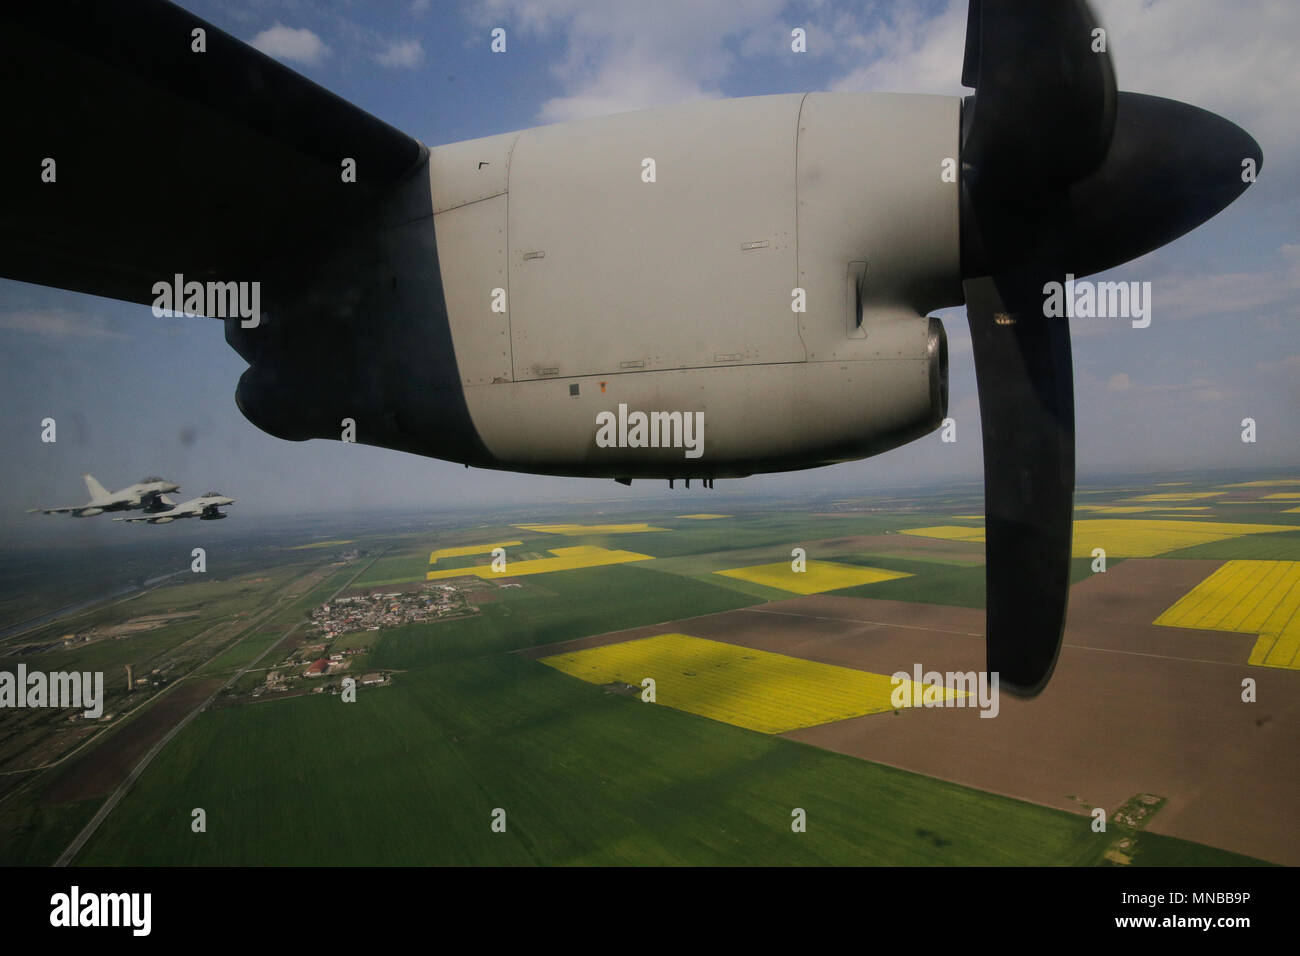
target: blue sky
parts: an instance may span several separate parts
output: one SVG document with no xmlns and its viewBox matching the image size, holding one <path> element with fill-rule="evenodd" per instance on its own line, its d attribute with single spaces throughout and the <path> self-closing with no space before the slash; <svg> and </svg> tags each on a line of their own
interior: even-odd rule
<svg viewBox="0 0 1300 956">
<path fill-rule="evenodd" d="M 183 6 L 431 146 L 550 122 L 703 98 L 821 90 L 878 90 L 963 95 L 959 81 L 967 4 L 753 0 L 512 0 L 312 3 L 301 0 L 184 0 Z M 1293 0 L 1107 0 L 1094 5 L 1107 30 L 1121 88 L 1177 98 L 1220 113 L 1250 131 L 1263 147 L 1261 180 L 1230 208 L 1197 231 L 1107 276 L 1152 282 L 1153 320 L 1146 330 L 1115 320 L 1073 320 L 1080 473 L 1300 466 L 1300 190 L 1300 71 L 1294 70 L 1300 8 Z M 80 503 L 84 470 L 114 488 L 156 471 L 177 479 L 187 494 L 216 488 L 240 498 L 237 515 L 270 514 L 291 494 L 298 506 L 329 510 L 385 503 L 396 506 L 666 494 L 661 483 L 637 483 L 629 490 L 604 482 L 487 473 L 380 449 L 321 441 L 286 443 L 265 435 L 240 416 L 232 397 L 244 364 L 225 344 L 217 321 L 154 319 L 148 308 L 0 280 L 0 353 L 3 363 L 0 472 L 8 505 L 0 520 L 5 542 L 20 543 L 40 533 L 25 507 Z M 791 475 L 753 478 L 727 485 L 752 490 L 868 492 L 877 486 L 977 478 L 980 473 L 978 408 L 963 309 L 942 312 L 952 345 L 952 413 L 958 420 L 958 443 L 944 446 L 936 434 L 873 460 Z M 40 420 L 48 416 L 60 422 L 57 444 L 39 442 Z M 1248 415 L 1258 422 L 1258 443 L 1240 442 L 1240 420 Z M 790 29 L 807 30 L 808 53 L 790 53 Z M 490 32 L 507 30 L 507 53 L 490 52 Z"/>
</svg>

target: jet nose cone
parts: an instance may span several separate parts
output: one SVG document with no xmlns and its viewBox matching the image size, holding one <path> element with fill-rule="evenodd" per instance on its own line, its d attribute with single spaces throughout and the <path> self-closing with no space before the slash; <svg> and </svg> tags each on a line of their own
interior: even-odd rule
<svg viewBox="0 0 1300 956">
<path fill-rule="evenodd" d="M 1233 202 L 1254 180 L 1262 166 L 1262 150 L 1246 130 L 1214 113 L 1177 101 L 1141 94 L 1118 94 L 1115 133 L 1107 156 L 1100 168 L 1071 191 L 1072 237 L 1067 259 L 1074 274 L 1085 275 L 1126 262 L 1179 237 L 1209 219 Z"/>
</svg>

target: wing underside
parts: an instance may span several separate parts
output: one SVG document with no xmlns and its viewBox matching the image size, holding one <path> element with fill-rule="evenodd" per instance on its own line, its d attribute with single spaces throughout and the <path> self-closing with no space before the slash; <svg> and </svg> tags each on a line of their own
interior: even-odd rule
<svg viewBox="0 0 1300 956">
<path fill-rule="evenodd" d="M 180 274 L 201 281 L 259 280 L 270 269 L 304 260 L 365 214 L 377 198 L 422 163 L 428 152 L 423 145 L 186 11 L 162 0 L 105 3 L 100 0 L 45 0 L 0 8 L 0 89 L 4 90 L 5 147 L 0 156 L 0 276 L 143 303 L 153 302 L 152 283 Z M 343 182 L 343 160 L 356 163 L 356 182 Z M 204 52 L 196 52 L 196 30 L 203 30 Z"/>
</svg>

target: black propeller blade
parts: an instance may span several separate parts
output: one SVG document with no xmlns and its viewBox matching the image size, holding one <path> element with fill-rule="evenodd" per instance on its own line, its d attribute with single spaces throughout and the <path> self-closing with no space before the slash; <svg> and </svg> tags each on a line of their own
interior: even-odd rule
<svg viewBox="0 0 1300 956">
<path fill-rule="evenodd" d="M 1001 686 L 1016 694 L 1033 695 L 1042 689 L 1053 671 L 1061 643 L 1069 590 L 1074 479 L 1074 413 L 1069 326 L 1063 321 L 1043 321 L 1040 275 L 1049 267 L 1041 260 L 1016 273 L 967 279 L 964 283 L 983 426 L 986 528 L 986 618 L 988 671 L 998 672 Z"/>
<path fill-rule="evenodd" d="M 1068 601 L 1075 466 L 1072 368 L 1068 320 L 1044 316 L 1044 285 L 1111 267 L 1164 244 L 1216 214 L 1244 190 L 1243 159 L 1261 165 L 1260 148 L 1247 133 L 1212 113 L 1158 97 L 1117 92 L 1105 37 L 1085 0 L 970 0 L 963 84 L 977 88 L 963 107 L 961 232 L 963 275 L 983 426 L 986 514 L 988 668 L 1012 694 L 1034 696 L 1047 684 L 1059 655 Z"/>
</svg>

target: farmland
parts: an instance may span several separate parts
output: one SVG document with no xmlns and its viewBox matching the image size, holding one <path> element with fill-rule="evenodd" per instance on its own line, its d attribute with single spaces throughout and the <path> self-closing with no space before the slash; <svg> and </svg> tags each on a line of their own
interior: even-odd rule
<svg viewBox="0 0 1300 956">
<path fill-rule="evenodd" d="M 638 688 L 647 677 L 655 681 L 657 703 L 737 726 L 772 734 L 893 709 L 890 677 L 679 634 L 663 634 L 540 658 L 544 664 L 588 682 L 603 685 L 621 682 Z M 942 696 L 952 697 L 961 692 L 945 689 Z"/>
<path fill-rule="evenodd" d="M 129 859 L 140 864 L 499 864 L 932 864 L 949 863 L 1086 864 L 1099 862 L 1101 849 L 1082 818 L 944 783 L 601 692 L 531 661 L 500 655 L 457 662 L 413 676 L 405 687 L 360 696 L 354 711 L 334 700 L 298 699 L 275 706 L 224 710 L 207 715 L 171 749 L 78 860 L 91 866 Z M 190 833 L 190 808 L 208 808 L 209 833 Z M 490 813 L 499 806 L 507 811 L 507 833 L 490 832 Z M 808 831 L 796 835 L 789 824 L 794 807 L 808 811 Z"/>
<path fill-rule="evenodd" d="M 0 827 L 6 862 L 47 863 L 63 849 L 160 728 L 273 647 L 278 659 L 309 611 L 335 594 L 430 587 L 472 574 L 475 613 L 338 636 L 336 645 L 392 680 L 359 690 L 354 704 L 328 692 L 245 702 L 260 670 L 236 685 L 246 695 L 201 712 L 162 750 L 76 856 L 76 864 L 798 864 L 1223 865 L 1300 861 L 1300 845 L 1285 821 L 1298 756 L 1286 745 L 1300 724 L 1300 672 L 1266 659 L 1290 639 L 1300 523 L 1284 485 L 1195 480 L 1168 491 L 1152 481 L 1079 489 L 1067 641 L 1052 686 L 1036 701 L 1006 700 L 994 721 L 967 710 L 890 707 L 888 675 L 919 663 L 962 672 L 982 667 L 983 526 L 978 488 L 776 504 L 736 498 L 533 509 L 525 515 L 451 517 L 418 534 L 327 527 L 245 553 L 205 580 L 190 575 L 11 640 L 29 666 L 120 670 L 127 663 L 175 668 L 175 689 L 138 705 L 114 733 L 68 741 L 53 756 L 90 740 L 74 760 L 0 780 Z M 1118 811 L 1138 794 L 1157 794 L 1159 809 L 1119 855 L 1089 827 L 1092 806 Z M 124 627 L 120 637 L 54 647 L 63 632 Z M 45 731 L 38 721 L 4 754 L 35 753 Z M 1256 678 L 1263 708 L 1239 703 L 1241 676 Z M 207 810 L 208 832 L 190 830 L 192 808 Z M 640 680 L 656 677 L 656 703 L 642 701 Z M 505 834 L 489 828 L 496 808 L 509 819 Z M 507 554 L 504 574 L 489 564 L 495 547 Z M 793 811 L 806 811 L 806 833 L 791 828 Z M 806 552 L 805 571 L 790 565 L 795 548 Z M 1276 630 L 1262 657 L 1251 650 Z"/>
</svg>

